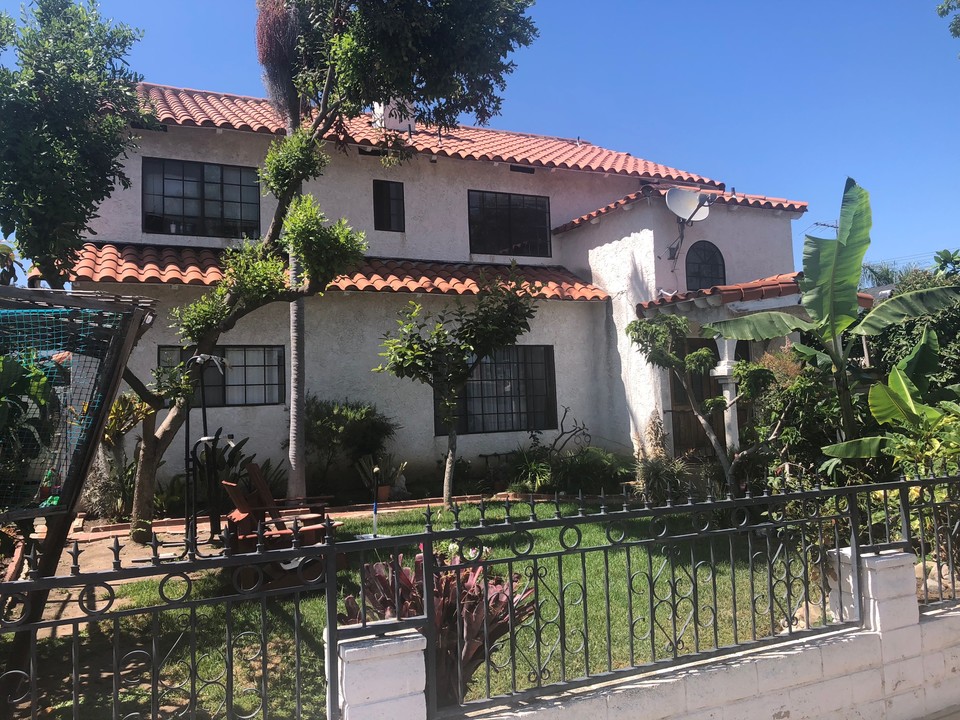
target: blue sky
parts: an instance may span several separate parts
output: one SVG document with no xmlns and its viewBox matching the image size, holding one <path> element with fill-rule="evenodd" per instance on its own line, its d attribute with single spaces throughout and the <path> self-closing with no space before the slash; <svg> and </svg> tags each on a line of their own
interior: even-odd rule
<svg viewBox="0 0 960 720">
<path fill-rule="evenodd" d="M 604 146 L 721 180 L 741 191 L 809 201 L 811 210 L 794 224 L 797 264 L 803 236 L 813 222 L 835 222 L 844 179 L 850 174 L 871 192 L 874 216 L 873 242 L 867 260 L 912 260 L 926 265 L 935 250 L 960 247 L 955 214 L 960 207 L 953 179 L 960 170 L 960 45 L 935 12 L 936 0 L 811 0 L 803 4 L 745 0 L 736 3 L 633 0 L 539 0 L 533 10 L 541 38 L 516 55 L 517 70 L 509 81 L 502 115 L 491 122 L 492 127 L 585 139 Z M 255 0 L 102 0 L 103 14 L 143 29 L 145 34 L 130 63 L 151 82 L 263 96 L 254 43 Z M 20 2 L 0 0 L 0 8 L 18 14 Z"/>
</svg>

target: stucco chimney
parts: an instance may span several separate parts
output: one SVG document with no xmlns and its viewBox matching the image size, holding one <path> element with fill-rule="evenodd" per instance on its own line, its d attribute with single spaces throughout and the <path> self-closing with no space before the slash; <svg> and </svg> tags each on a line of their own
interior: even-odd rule
<svg viewBox="0 0 960 720">
<path fill-rule="evenodd" d="M 407 104 L 405 113 L 407 117 L 401 120 L 399 116 L 399 109 L 405 105 L 402 101 L 392 100 L 386 104 L 380 103 L 374 103 L 373 108 L 373 123 L 374 127 L 403 132 L 412 132 L 416 126 L 411 107 Z"/>
</svg>

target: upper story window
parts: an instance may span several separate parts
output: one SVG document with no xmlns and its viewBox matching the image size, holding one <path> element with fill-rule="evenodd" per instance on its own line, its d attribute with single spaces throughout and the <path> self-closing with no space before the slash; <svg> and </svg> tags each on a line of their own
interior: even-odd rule
<svg viewBox="0 0 960 720">
<path fill-rule="evenodd" d="M 719 249 L 711 243 L 706 241 L 698 241 L 689 248 L 686 258 L 686 268 L 687 290 L 698 290 L 726 284 L 725 265 L 723 257 Z"/>
<path fill-rule="evenodd" d="M 458 434 L 543 430 L 557 428 L 557 404 L 553 346 L 524 345 L 505 348 L 482 360 L 474 370 L 460 395 L 457 411 L 457 430 Z M 440 398 L 435 393 L 435 433 L 443 436 L 447 431 L 442 422 Z"/>
<path fill-rule="evenodd" d="M 205 367 L 203 379 L 206 407 L 216 407 L 255 405 L 272 405 L 284 403 L 285 394 L 285 369 L 284 346 L 255 345 L 218 347 L 215 352 L 226 360 L 223 373 L 212 363 Z M 163 367 L 173 367 L 188 360 L 194 351 L 176 346 L 160 345 L 158 349 L 158 366 Z M 201 407 L 201 400 L 198 389 L 192 402 L 193 407 Z"/>
<path fill-rule="evenodd" d="M 403 183 L 399 182 L 379 180 L 373 180 L 374 220 L 374 226 L 376 230 L 399 232 L 405 232 L 404 201 Z"/>
<path fill-rule="evenodd" d="M 468 195 L 470 243 L 471 253 L 501 255 L 551 257 L 549 197 L 469 190 Z"/>
<path fill-rule="evenodd" d="M 152 158 L 143 158 L 143 232 L 229 238 L 256 237 L 260 235 L 260 192 L 256 168 Z"/>
</svg>

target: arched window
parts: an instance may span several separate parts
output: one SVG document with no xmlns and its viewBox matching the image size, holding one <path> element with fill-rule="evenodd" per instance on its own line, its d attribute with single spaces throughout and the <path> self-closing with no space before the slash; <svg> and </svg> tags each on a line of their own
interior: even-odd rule
<svg viewBox="0 0 960 720">
<path fill-rule="evenodd" d="M 696 290 L 709 288 L 713 286 L 726 284 L 725 265 L 722 254 L 716 246 L 706 241 L 700 241 L 693 244 L 689 249 L 686 256 L 686 268 L 687 290 Z"/>
</svg>

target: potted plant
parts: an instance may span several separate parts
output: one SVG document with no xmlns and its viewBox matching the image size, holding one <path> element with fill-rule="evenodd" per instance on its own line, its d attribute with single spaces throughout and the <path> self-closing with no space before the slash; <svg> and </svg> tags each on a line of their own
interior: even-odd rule
<svg viewBox="0 0 960 720">
<path fill-rule="evenodd" d="M 365 455 L 359 459 L 355 465 L 365 485 L 371 492 L 375 492 L 377 501 L 382 502 L 389 500 L 393 489 L 401 478 L 407 465 L 405 461 L 395 465 L 393 455 L 384 455 L 379 461 L 372 455 Z"/>
</svg>

